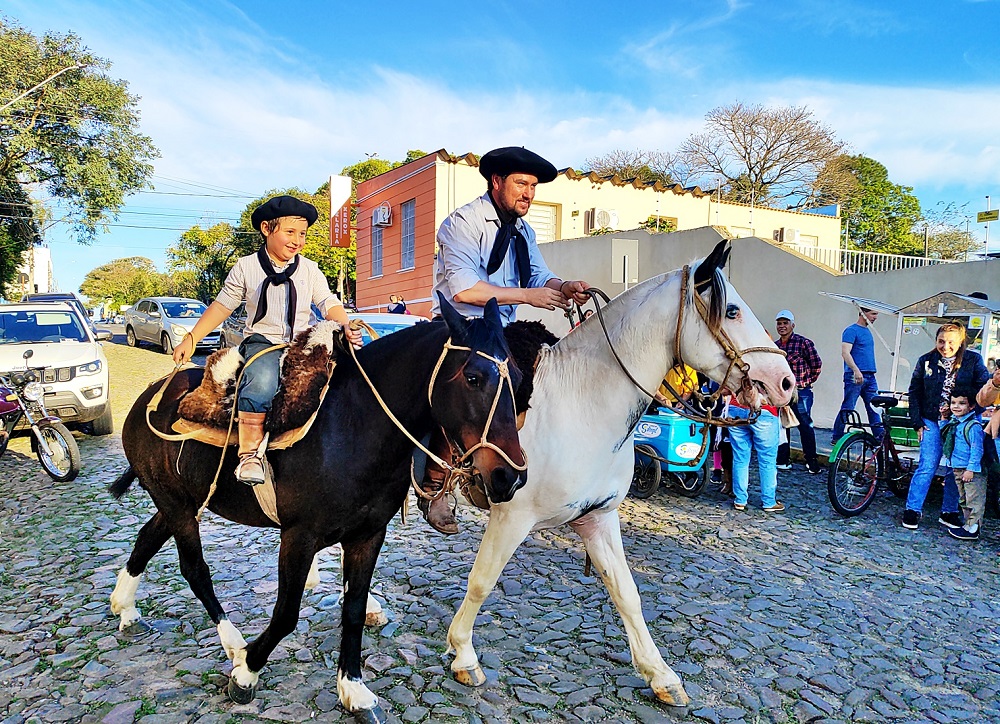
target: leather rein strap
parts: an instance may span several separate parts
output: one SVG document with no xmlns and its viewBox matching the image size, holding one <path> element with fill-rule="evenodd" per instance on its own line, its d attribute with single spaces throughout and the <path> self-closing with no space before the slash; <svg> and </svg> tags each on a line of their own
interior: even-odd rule
<svg viewBox="0 0 1000 724">
<path fill-rule="evenodd" d="M 735 368 L 742 372 L 741 391 L 750 392 L 753 388 L 749 377 L 750 365 L 743 360 L 742 355 L 754 352 L 765 352 L 786 356 L 785 352 L 777 348 L 757 347 L 739 349 L 721 326 L 714 328 L 708 321 L 709 315 L 708 308 L 696 290 L 692 295 L 698 312 L 730 362 L 722 382 L 716 391 L 708 395 L 695 388 L 691 393 L 698 402 L 698 408 L 683 399 L 681 394 L 664 381 L 668 389 L 675 397 L 681 409 L 674 408 L 674 412 L 687 419 L 707 425 L 718 426 L 748 425 L 755 421 L 761 412 L 751 410 L 747 419 L 715 417 L 714 408 Z M 606 304 L 610 301 L 608 295 L 599 289 L 592 287 L 585 291 L 592 297 L 598 318 L 612 354 L 620 368 L 637 389 L 651 399 L 655 399 L 655 395 L 644 388 L 627 368 L 614 347 L 600 306 L 597 302 L 597 297 L 602 298 Z M 686 299 L 691 276 L 691 268 L 686 264 L 682 270 L 680 300 L 674 342 L 674 365 L 685 365 L 679 344 L 687 307 Z"/>
</svg>

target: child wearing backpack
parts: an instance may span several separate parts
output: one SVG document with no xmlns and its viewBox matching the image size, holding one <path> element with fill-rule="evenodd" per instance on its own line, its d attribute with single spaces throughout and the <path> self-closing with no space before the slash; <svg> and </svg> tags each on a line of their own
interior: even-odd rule
<svg viewBox="0 0 1000 724">
<path fill-rule="evenodd" d="M 941 423 L 942 452 L 953 472 L 955 482 L 959 491 L 961 509 L 965 521 L 963 527 L 948 529 L 949 535 L 960 540 L 978 540 L 980 536 L 980 527 L 984 516 L 987 490 L 987 479 L 982 467 L 984 452 L 984 430 L 975 406 L 975 394 L 967 390 L 955 388 L 950 395 L 951 419 Z"/>
</svg>

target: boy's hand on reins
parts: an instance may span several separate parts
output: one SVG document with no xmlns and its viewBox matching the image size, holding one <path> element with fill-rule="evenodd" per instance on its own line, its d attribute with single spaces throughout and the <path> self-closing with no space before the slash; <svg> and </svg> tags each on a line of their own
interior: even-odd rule
<svg viewBox="0 0 1000 724">
<path fill-rule="evenodd" d="M 179 366 L 190 359 L 194 351 L 193 338 L 189 335 L 185 335 L 180 344 L 174 349 L 172 357 L 175 364 Z"/>
<path fill-rule="evenodd" d="M 357 349 L 362 347 L 363 343 L 363 337 L 360 329 L 354 329 L 347 325 L 346 324 L 343 328 L 344 333 L 347 340 L 351 345 Z"/>
</svg>

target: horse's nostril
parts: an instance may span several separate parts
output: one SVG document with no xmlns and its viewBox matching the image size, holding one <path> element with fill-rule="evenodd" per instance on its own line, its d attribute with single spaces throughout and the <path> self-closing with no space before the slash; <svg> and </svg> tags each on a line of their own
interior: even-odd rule
<svg viewBox="0 0 1000 724">
<path fill-rule="evenodd" d="M 782 389 L 787 392 L 787 391 L 791 390 L 795 383 L 793 378 L 790 376 L 785 376 L 782 381 Z"/>
</svg>

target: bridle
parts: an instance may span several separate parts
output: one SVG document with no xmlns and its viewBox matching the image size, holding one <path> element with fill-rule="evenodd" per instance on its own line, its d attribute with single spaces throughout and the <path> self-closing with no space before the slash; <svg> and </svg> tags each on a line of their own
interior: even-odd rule
<svg viewBox="0 0 1000 724">
<path fill-rule="evenodd" d="M 715 426 L 730 426 L 751 424 L 758 418 L 760 411 L 750 410 L 748 418 L 715 417 L 714 409 L 735 369 L 742 373 L 740 392 L 745 394 L 755 392 L 749 376 L 750 366 L 743 358 L 745 354 L 757 352 L 772 353 L 787 356 L 782 349 L 767 347 L 752 347 L 740 349 L 720 325 L 716 327 L 709 323 L 709 309 L 698 292 L 698 287 L 711 283 L 707 280 L 696 285 L 692 296 L 696 310 L 729 360 L 729 364 L 722 382 L 713 393 L 704 393 L 695 387 L 691 396 L 696 400 L 697 406 L 683 399 L 681 394 L 664 380 L 665 387 L 674 395 L 681 407 L 673 411 L 687 419 L 703 424 Z M 655 399 L 655 395 L 646 390 L 635 378 L 627 368 L 612 343 L 600 306 L 597 302 L 598 296 L 608 303 L 610 298 L 600 289 L 592 287 L 585 291 L 594 301 L 596 313 L 613 356 L 621 369 L 636 388 L 651 399 Z M 674 365 L 685 365 L 680 345 L 691 275 L 690 265 L 685 265 L 682 270 L 680 299 L 674 341 Z"/>
<path fill-rule="evenodd" d="M 432 461 L 446 471 L 445 482 L 441 489 L 432 493 L 425 492 L 416 480 L 411 466 L 411 484 L 417 495 L 422 498 L 433 501 L 452 491 L 457 483 L 464 492 L 471 485 L 476 473 L 472 458 L 475 452 L 483 448 L 493 449 L 511 468 L 523 473 L 527 468 L 527 455 L 521 447 L 523 464 L 516 464 L 500 447 L 487 440 L 505 384 L 510 391 L 512 406 L 514 402 L 514 389 L 509 367 L 509 357 L 502 360 L 470 347 L 452 344 L 450 336 L 445 343 L 429 381 L 427 395 L 429 405 L 433 410 L 433 394 L 439 372 L 450 350 L 472 352 L 490 361 L 496 366 L 501 379 L 499 383 L 479 442 L 463 452 L 460 444 L 453 440 L 442 428 L 450 448 L 460 452 L 459 456 L 452 455 L 452 462 L 447 462 L 432 452 L 406 429 L 391 411 L 358 361 L 353 346 L 348 345 L 360 372 L 385 413 L 401 432 Z M 469 360 L 455 374 L 461 374 Z M 485 493 L 489 497 L 488 486 Z"/>
</svg>

